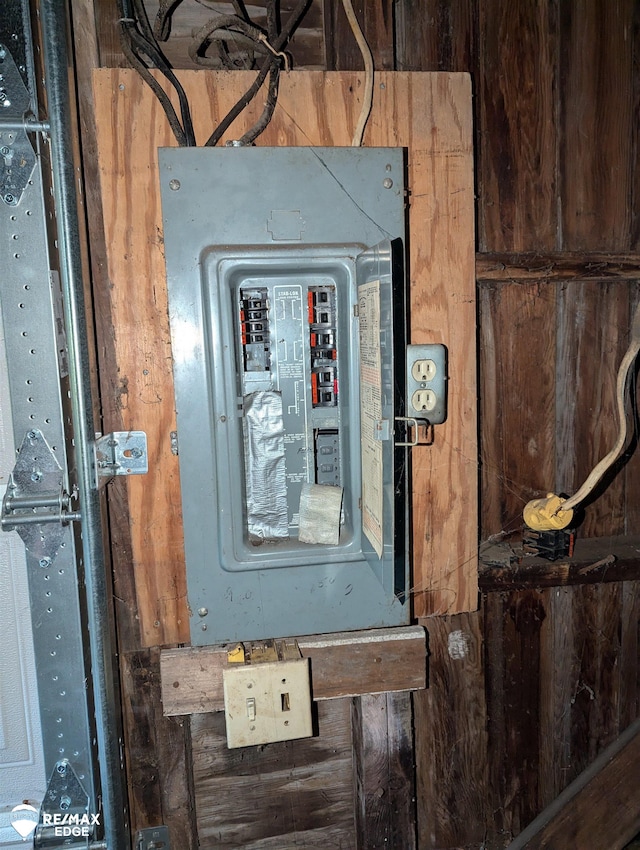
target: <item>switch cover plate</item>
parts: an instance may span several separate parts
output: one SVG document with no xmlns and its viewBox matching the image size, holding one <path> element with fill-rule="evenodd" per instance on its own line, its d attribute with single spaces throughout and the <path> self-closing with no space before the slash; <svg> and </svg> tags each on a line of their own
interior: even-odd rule
<svg viewBox="0 0 640 850">
<path fill-rule="evenodd" d="M 308 737 L 313 735 L 311 709 L 309 659 L 300 659 L 292 661 L 265 662 L 251 665 L 233 665 L 223 670 L 223 681 L 228 748 L 235 748 Z"/>
</svg>

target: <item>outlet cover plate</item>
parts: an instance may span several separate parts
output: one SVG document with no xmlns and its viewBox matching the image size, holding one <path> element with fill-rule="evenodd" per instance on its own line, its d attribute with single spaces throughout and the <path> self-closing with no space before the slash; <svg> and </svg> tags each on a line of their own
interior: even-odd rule
<svg viewBox="0 0 640 850">
<path fill-rule="evenodd" d="M 223 681 L 228 748 L 235 748 L 310 737 L 313 733 L 311 709 L 309 658 L 290 661 L 283 661 L 233 665 L 223 670 Z"/>
<path fill-rule="evenodd" d="M 407 370 L 406 415 L 421 420 L 426 420 L 432 425 L 441 424 L 447 419 L 447 350 L 444 344 L 411 344 L 406 347 Z M 415 407 L 412 401 L 418 392 L 427 392 L 435 394 L 435 404 L 427 410 Z M 414 374 L 413 365 L 421 361 L 427 361 L 432 364 L 433 374 L 427 373 L 419 378 Z"/>
</svg>

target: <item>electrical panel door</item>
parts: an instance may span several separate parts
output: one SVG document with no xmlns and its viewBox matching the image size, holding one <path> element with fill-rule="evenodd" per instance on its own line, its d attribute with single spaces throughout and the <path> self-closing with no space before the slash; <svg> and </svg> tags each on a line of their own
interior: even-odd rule
<svg viewBox="0 0 640 850">
<path fill-rule="evenodd" d="M 406 448 L 394 444 L 394 417 L 402 412 L 405 333 L 405 290 L 402 239 L 404 235 L 404 166 L 402 150 L 342 148 L 161 149 L 160 163 L 189 600 L 194 645 L 404 624 L 409 621 L 408 590 Z"/>
</svg>

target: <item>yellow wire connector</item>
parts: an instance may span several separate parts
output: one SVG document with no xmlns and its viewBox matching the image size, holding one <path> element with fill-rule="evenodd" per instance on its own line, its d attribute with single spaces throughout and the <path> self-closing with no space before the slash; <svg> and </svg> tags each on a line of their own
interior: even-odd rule
<svg viewBox="0 0 640 850">
<path fill-rule="evenodd" d="M 573 510 L 563 510 L 562 505 L 567 500 L 552 493 L 548 493 L 546 498 L 532 500 L 524 507 L 523 517 L 527 526 L 536 531 L 546 531 L 563 529 L 569 526 L 573 518 Z"/>
</svg>

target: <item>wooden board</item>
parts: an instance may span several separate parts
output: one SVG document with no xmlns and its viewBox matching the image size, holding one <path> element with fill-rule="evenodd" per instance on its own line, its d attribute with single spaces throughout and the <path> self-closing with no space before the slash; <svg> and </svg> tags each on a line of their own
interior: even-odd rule
<svg viewBox="0 0 640 850">
<path fill-rule="evenodd" d="M 563 5 L 560 21 L 560 68 L 561 140 L 559 162 L 563 178 L 562 223 L 563 246 L 569 250 L 628 250 L 630 246 L 633 126 L 637 124 L 633 87 L 634 45 L 633 30 L 634 0 L 620 0 L 604 4 L 571 0 Z"/>
<path fill-rule="evenodd" d="M 436 429 L 435 445 L 413 450 L 414 567 L 415 607 L 417 615 L 474 608 L 477 600 L 477 490 L 472 146 L 469 78 L 463 74 L 379 74 L 365 143 L 409 148 L 411 337 L 413 342 L 444 342 L 449 348 L 449 420 Z M 119 390 L 117 397 L 104 400 L 119 407 L 124 427 L 147 431 L 151 470 L 146 477 L 127 481 L 135 581 L 143 645 L 157 645 L 188 641 L 189 635 L 177 458 L 171 452 L 171 431 L 176 429 L 157 170 L 157 147 L 175 143 L 157 100 L 133 71 L 101 68 L 94 73 L 94 89 L 113 328 Z M 285 145 L 308 144 L 347 145 L 359 110 L 359 75 L 299 72 L 284 76 L 274 120 L 259 143 Z M 197 137 L 203 142 L 215 124 L 215 116 L 225 114 L 254 77 L 244 72 L 184 72 L 181 76 L 192 103 Z M 259 102 L 232 128 L 235 135 L 258 116 Z"/>
<path fill-rule="evenodd" d="M 557 63 L 556 24 L 553 3 L 506 3 L 502 0 L 482 0 L 478 4 L 478 55 L 481 71 L 478 77 L 479 111 L 479 175 L 480 197 L 479 232 L 480 251 L 552 250 L 558 246 L 557 213 L 557 175 L 556 150 L 558 129 L 555 108 Z"/>
<path fill-rule="evenodd" d="M 310 659 L 312 696 L 315 701 L 363 694 L 420 689 L 426 687 L 426 633 L 422 627 L 410 627 L 403 629 L 386 629 L 299 638 L 298 643 L 302 657 Z M 227 665 L 227 646 L 167 648 L 161 652 L 161 670 L 163 710 L 165 715 L 182 715 L 224 710 L 222 671 Z"/>
<path fill-rule="evenodd" d="M 195 799 L 200 849 L 233 850 L 282 850 L 286 848 L 317 848 L 321 850 L 351 850 L 355 847 L 353 777 L 350 725 L 350 699 L 319 703 L 317 707 L 318 736 L 308 739 L 233 750 L 227 750 L 224 715 L 219 713 L 192 717 L 193 763 L 196 793 Z"/>
<path fill-rule="evenodd" d="M 411 718 L 411 695 L 407 693 L 365 695 L 352 701 L 352 728 L 356 807 L 355 815 L 356 831 L 356 850 L 373 850 L 377 848 L 401 848 L 405 850 L 416 850 L 415 789 L 413 741 Z"/>
<path fill-rule="evenodd" d="M 123 653 L 121 660 L 124 700 L 126 763 L 131 812 L 131 829 L 133 835 L 137 830 L 164 824 L 169 828 L 171 845 L 186 850 L 193 850 L 197 845 L 193 799 L 194 794 L 191 755 L 190 718 L 167 718 L 162 716 L 160 694 L 159 653 L 157 649 Z"/>
<path fill-rule="evenodd" d="M 618 582 L 640 578 L 640 537 L 621 536 L 589 539 L 577 538 L 575 545 L 574 555 L 571 559 L 561 558 L 553 562 L 539 557 L 517 558 L 510 547 L 506 546 L 490 551 L 481 546 L 481 561 L 479 573 L 480 588 L 485 592 L 515 589 L 531 589 L 572 585 Z M 506 560 L 498 564 L 498 555 L 503 552 Z"/>
<path fill-rule="evenodd" d="M 418 846 L 423 850 L 438 850 L 480 845 L 486 833 L 488 788 L 486 727 L 487 723 L 483 655 L 482 618 L 479 613 L 433 619 L 430 624 L 430 685 L 428 690 L 414 694 L 418 817 Z"/>
<path fill-rule="evenodd" d="M 480 330 L 481 418 L 483 425 L 482 466 L 482 537 L 500 539 L 520 532 L 522 525 L 522 510 L 530 499 L 553 488 L 555 477 L 555 357 L 556 347 L 555 324 L 556 301 L 554 288 L 534 283 L 527 285 L 507 283 L 500 286 L 482 286 L 479 290 L 481 326 Z"/>
<path fill-rule="evenodd" d="M 509 845 L 508 850 L 543 850 L 543 848 L 578 847 L 582 850 L 620 850 L 640 831 L 640 813 L 637 794 L 640 781 L 640 719 L 636 721 L 615 741 L 546 809 Z"/>
</svg>

